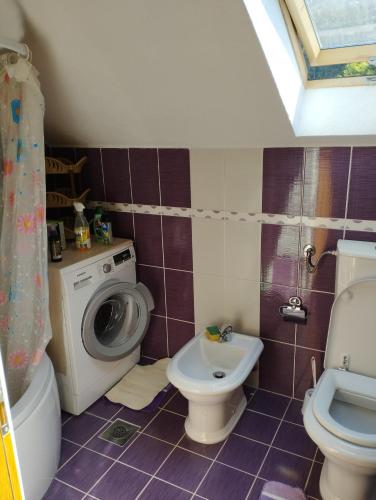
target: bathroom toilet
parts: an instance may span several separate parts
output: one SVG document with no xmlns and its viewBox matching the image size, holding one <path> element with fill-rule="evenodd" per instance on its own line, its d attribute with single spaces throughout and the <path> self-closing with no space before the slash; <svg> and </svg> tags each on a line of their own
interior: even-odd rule
<svg viewBox="0 0 376 500">
<path fill-rule="evenodd" d="M 304 424 L 307 432 L 324 455 L 325 459 L 320 479 L 320 491 L 324 500 L 369 500 L 376 499 L 376 339 L 375 331 L 376 281 L 376 243 L 357 242 L 340 240 L 337 247 L 336 298 L 332 308 L 324 365 L 324 370 L 304 412 Z"/>
<path fill-rule="evenodd" d="M 263 349 L 263 342 L 258 338 L 236 333 L 232 333 L 228 341 L 224 342 L 209 341 L 204 332 L 189 341 L 172 359 L 167 369 L 167 375 L 169 380 L 189 402 L 188 415 L 185 422 L 185 429 L 188 436 L 195 441 L 208 444 L 216 443 L 224 440 L 232 431 L 246 407 L 246 400 L 242 385 L 256 363 Z"/>
</svg>

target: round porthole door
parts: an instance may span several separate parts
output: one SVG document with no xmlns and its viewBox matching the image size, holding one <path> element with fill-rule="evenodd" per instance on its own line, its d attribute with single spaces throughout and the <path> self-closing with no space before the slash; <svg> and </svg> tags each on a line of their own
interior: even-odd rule
<svg viewBox="0 0 376 500">
<path fill-rule="evenodd" d="M 104 361 L 113 361 L 121 359 L 134 351 L 141 342 L 146 333 L 150 319 L 150 312 L 154 307 L 153 299 L 147 287 L 141 283 L 135 284 L 123 282 L 114 282 L 99 289 L 87 305 L 82 322 L 82 339 L 85 349 L 93 358 Z"/>
</svg>

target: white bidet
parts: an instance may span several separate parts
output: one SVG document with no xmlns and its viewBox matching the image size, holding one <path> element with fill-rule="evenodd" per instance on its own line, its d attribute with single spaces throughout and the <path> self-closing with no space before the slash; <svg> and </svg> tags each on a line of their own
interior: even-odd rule
<svg viewBox="0 0 376 500">
<path fill-rule="evenodd" d="M 208 444 L 223 441 L 232 431 L 246 407 L 246 400 L 242 385 L 256 363 L 263 349 L 263 342 L 258 338 L 236 333 L 232 333 L 230 340 L 223 342 L 210 341 L 203 332 L 189 341 L 172 359 L 167 369 L 167 375 L 169 380 L 189 402 L 188 416 L 185 422 L 185 429 L 188 436 L 195 441 Z"/>
</svg>

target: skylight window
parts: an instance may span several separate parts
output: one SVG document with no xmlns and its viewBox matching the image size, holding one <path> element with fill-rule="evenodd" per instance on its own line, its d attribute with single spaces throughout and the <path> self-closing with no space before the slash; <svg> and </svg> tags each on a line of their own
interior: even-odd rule
<svg viewBox="0 0 376 500">
<path fill-rule="evenodd" d="M 330 79 L 347 79 L 357 77 L 363 77 L 363 83 L 375 83 L 376 67 L 376 0 L 285 0 L 285 18 L 287 13 L 290 23 L 289 30 L 291 36 L 291 23 L 296 39 L 294 44 L 296 52 L 300 51 L 300 65 L 305 67 L 306 81 Z M 356 84 L 361 83 L 357 79 Z"/>
</svg>

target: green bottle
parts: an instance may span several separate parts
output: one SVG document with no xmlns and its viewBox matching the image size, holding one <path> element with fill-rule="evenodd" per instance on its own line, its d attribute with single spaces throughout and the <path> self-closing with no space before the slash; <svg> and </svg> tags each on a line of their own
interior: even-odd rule
<svg viewBox="0 0 376 500">
<path fill-rule="evenodd" d="M 93 222 L 93 230 L 95 238 L 96 241 L 99 242 L 103 243 L 102 221 L 103 211 L 103 210 L 101 206 L 97 206 L 95 210 Z"/>
</svg>

